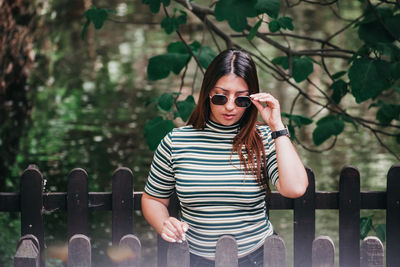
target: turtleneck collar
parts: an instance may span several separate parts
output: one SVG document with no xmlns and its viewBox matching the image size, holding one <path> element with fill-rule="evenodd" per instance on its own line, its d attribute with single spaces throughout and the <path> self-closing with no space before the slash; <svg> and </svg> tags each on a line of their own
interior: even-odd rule
<svg viewBox="0 0 400 267">
<path fill-rule="evenodd" d="M 239 122 L 236 123 L 232 125 L 224 125 L 213 121 L 209 119 L 206 123 L 206 128 L 208 128 L 216 132 L 225 133 L 238 133 L 240 128 Z"/>
</svg>

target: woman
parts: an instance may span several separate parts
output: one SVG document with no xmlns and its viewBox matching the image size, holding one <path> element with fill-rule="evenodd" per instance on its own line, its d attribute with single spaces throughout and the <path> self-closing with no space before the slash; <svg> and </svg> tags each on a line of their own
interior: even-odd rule
<svg viewBox="0 0 400 267">
<path fill-rule="evenodd" d="M 186 126 L 175 129 L 162 140 L 155 153 L 142 201 L 142 208 L 145 218 L 167 242 L 180 242 L 187 239 L 189 244 L 191 266 L 213 266 L 215 257 L 215 249 L 218 238 L 223 235 L 231 235 L 237 240 L 238 248 L 239 266 L 262 266 L 263 252 L 262 246 L 266 237 L 274 233 L 266 212 L 265 195 L 269 190 L 269 180 L 283 196 L 293 198 L 302 197 L 309 183 L 304 167 L 289 138 L 287 130 L 282 123 L 279 102 L 269 93 L 260 93 L 256 68 L 250 56 L 243 51 L 230 49 L 219 54 L 210 65 L 205 74 L 198 102 Z M 181 221 L 169 216 L 167 209 L 170 197 L 175 188 L 182 210 Z M 259 112 L 266 125 L 258 125 L 256 120 Z"/>
</svg>

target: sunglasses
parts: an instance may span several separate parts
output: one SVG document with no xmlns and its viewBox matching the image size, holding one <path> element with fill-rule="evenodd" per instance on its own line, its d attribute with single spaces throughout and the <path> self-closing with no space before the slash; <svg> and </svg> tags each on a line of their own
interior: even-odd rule
<svg viewBox="0 0 400 267">
<path fill-rule="evenodd" d="M 251 100 L 249 96 L 238 96 L 234 101 L 236 105 L 236 106 L 246 108 L 250 106 L 251 104 Z M 226 95 L 222 94 L 216 94 L 211 97 L 210 95 L 211 101 L 212 103 L 216 105 L 225 105 L 228 101 L 228 99 Z"/>
</svg>

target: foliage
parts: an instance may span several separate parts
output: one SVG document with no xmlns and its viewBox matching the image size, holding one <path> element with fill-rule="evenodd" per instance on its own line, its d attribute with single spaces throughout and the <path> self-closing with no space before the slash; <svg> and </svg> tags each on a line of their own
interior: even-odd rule
<svg viewBox="0 0 400 267">
<path fill-rule="evenodd" d="M 148 78 L 154 81 L 166 78 L 172 73 L 180 75 L 183 83 L 187 69 L 190 65 L 190 58 L 195 57 L 197 68 L 204 69 L 208 66 L 203 61 L 209 62 L 215 55 L 213 48 L 220 49 L 216 38 L 208 45 L 195 41 L 188 45 L 180 33 L 180 28 L 188 24 L 186 12 L 190 12 L 201 20 L 211 33 L 219 37 L 225 42 L 227 47 L 234 47 L 248 50 L 262 70 L 270 72 L 272 76 L 298 91 L 298 95 L 294 98 L 291 110 L 295 108 L 298 98 L 302 97 L 310 104 L 321 109 L 315 114 L 303 114 L 299 117 L 291 112 L 282 114 L 287 119 L 294 141 L 303 142 L 295 135 L 301 126 L 314 127 L 312 134 L 313 145 L 330 149 L 334 145 L 326 145 L 328 140 L 333 140 L 333 144 L 345 129 L 346 123 L 350 123 L 358 130 L 360 126 L 370 131 L 381 145 L 399 159 L 398 151 L 392 149 L 382 141 L 382 137 L 387 136 L 393 137 L 393 142 L 400 142 L 400 106 L 396 103 L 400 98 L 400 50 L 399 46 L 400 34 L 400 15 L 398 3 L 381 0 L 353 6 L 361 15 L 344 19 L 340 15 L 340 7 L 333 1 L 329 4 L 319 6 L 317 2 L 309 3 L 325 14 L 331 11 L 323 10 L 327 5 L 335 15 L 330 17 L 337 24 L 324 40 L 307 35 L 305 27 L 291 16 L 291 9 L 300 8 L 301 2 L 294 4 L 277 0 L 220 0 L 209 7 L 194 1 L 177 0 L 173 1 L 151 0 L 143 0 L 153 13 L 159 13 L 163 4 L 165 17 L 160 26 L 169 34 L 175 31 L 181 41 L 169 43 L 166 54 L 157 55 L 150 58 L 147 70 Z M 170 93 L 165 93 L 158 99 L 161 116 L 148 123 L 147 129 L 152 129 L 157 125 L 162 133 L 167 133 L 172 126 L 168 113 L 175 111 L 175 116 L 184 119 L 188 117 L 179 112 L 176 101 Z M 353 99 L 362 108 L 366 106 L 370 108 L 369 113 L 374 112 L 372 108 L 376 108 L 375 119 L 348 111 L 347 107 Z M 146 141 L 153 150 L 164 134 L 155 137 L 145 130 Z M 263 44 L 271 45 L 275 49 L 273 58 L 260 50 Z M 358 43 L 359 49 L 344 44 L 343 37 L 350 40 L 349 44 Z M 315 96 L 308 92 L 308 87 L 314 87 L 320 94 Z M 244 40 L 236 41 L 235 32 L 240 32 Z M 185 107 L 185 113 L 189 114 L 192 106 L 179 103 Z M 168 6 L 173 6 L 173 16 L 169 15 Z M 309 49 L 305 50 L 300 49 L 304 42 Z M 279 16 L 284 6 L 286 15 Z M 322 77 L 315 77 L 316 68 Z M 346 34 L 353 29 L 357 34 Z M 217 22 L 212 21 L 209 17 L 213 17 Z M 294 32 L 289 35 L 285 31 Z M 220 23 L 226 21 L 228 25 Z"/>
<path fill-rule="evenodd" d="M 2 231 L 2 233 L 0 236 L 0 244 L 7 244 L 0 247 L 0 255 L 2 255 L 0 258 L 0 266 L 12 266 L 13 262 L 13 256 L 15 253 L 15 249 L 17 245 L 18 239 L 16 237 L 20 236 L 20 227 L 21 229 L 20 220 L 18 214 L 12 213 L 0 213 L 0 229 L 7 229 L 6 231 Z"/>
<path fill-rule="evenodd" d="M 381 242 L 385 242 L 386 238 L 386 225 L 384 224 L 374 225 L 373 223 L 373 219 L 374 215 L 368 215 L 370 216 L 360 218 L 360 239 L 363 240 L 365 239 L 371 230 L 375 231 L 376 235 L 381 241 Z"/>
</svg>

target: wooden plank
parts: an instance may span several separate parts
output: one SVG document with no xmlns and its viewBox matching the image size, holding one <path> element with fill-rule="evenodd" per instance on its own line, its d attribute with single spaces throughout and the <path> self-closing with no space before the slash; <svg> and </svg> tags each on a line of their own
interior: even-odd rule
<svg viewBox="0 0 400 267">
<path fill-rule="evenodd" d="M 115 171 L 113 175 L 112 192 L 112 241 L 113 245 L 118 245 L 122 237 L 127 234 L 133 234 L 133 175 L 130 169 L 124 167 L 120 167 Z"/>
<path fill-rule="evenodd" d="M 364 239 L 361 245 L 361 252 L 360 267 L 384 267 L 384 251 L 382 242 L 376 237 L 370 236 Z"/>
<path fill-rule="evenodd" d="M 40 245 L 38 239 L 33 235 L 26 235 L 22 237 L 21 237 L 18 243 L 17 249 L 16 253 L 14 257 L 14 267 L 39 267 L 40 265 Z"/>
<path fill-rule="evenodd" d="M 312 258 L 311 259 L 312 251 L 312 243 L 315 237 L 315 180 L 314 175 L 311 169 L 307 168 L 307 172 L 308 180 L 309 184 L 307 190 L 303 196 L 294 200 L 294 266 L 297 267 L 307 266 L 311 266 Z"/>
<path fill-rule="evenodd" d="M 121 248 L 128 248 L 132 253 L 131 257 L 130 254 L 119 262 L 118 267 L 140 267 L 141 265 L 141 245 L 140 241 L 135 235 L 129 234 L 124 236 L 123 236 L 120 241 L 119 246 Z"/>
<path fill-rule="evenodd" d="M 283 239 L 277 235 L 274 235 L 267 237 L 264 242 L 264 253 L 263 257 L 264 266 L 267 267 L 285 267 L 286 265 L 286 248 Z"/>
<path fill-rule="evenodd" d="M 162 239 L 160 235 L 158 235 L 157 240 L 157 246 L 158 250 L 157 251 L 158 267 L 166 267 L 167 265 L 167 253 L 169 246 L 169 242 L 168 242 L 163 239 Z M 173 217 L 178 218 L 179 216 L 179 209 L 180 209 L 178 197 L 177 196 L 175 191 L 171 196 L 168 208 L 169 215 Z"/>
<path fill-rule="evenodd" d="M 387 236 L 386 241 L 387 257 L 386 261 L 387 267 L 399 266 L 400 260 L 400 198 L 400 165 L 398 164 L 392 166 L 389 171 L 387 177 L 387 201 L 386 224 Z"/>
<path fill-rule="evenodd" d="M 77 234 L 73 236 L 72 236 L 68 244 L 68 259 L 67 266 L 70 267 L 90 267 L 91 265 L 91 246 L 90 239 L 86 236 L 81 234 Z"/>
<path fill-rule="evenodd" d="M 312 267 L 333 267 L 335 266 L 334 261 L 335 253 L 335 249 L 334 244 L 331 238 L 327 236 L 319 236 L 313 241 L 312 250 Z"/>
<path fill-rule="evenodd" d="M 238 250 L 236 240 L 231 236 L 227 235 L 223 235 L 218 239 L 216 247 L 215 260 L 215 267 L 224 267 L 228 266 L 233 267 L 237 267 L 238 265 Z"/>
<path fill-rule="evenodd" d="M 386 192 L 382 191 L 365 191 L 360 193 L 361 209 L 386 209 Z M 112 192 L 89 192 L 89 211 L 111 211 L 112 207 Z M 67 210 L 67 192 L 52 192 L 43 194 L 43 204 L 47 212 L 58 210 L 63 211 Z M 315 209 L 339 209 L 339 192 L 333 192 L 317 191 L 315 197 Z M 0 192 L 0 212 L 19 212 L 20 210 L 19 202 L 20 194 L 15 192 Z M 277 192 L 273 192 L 271 198 L 268 208 L 272 210 L 288 210 L 293 209 L 294 205 L 293 199 L 286 198 L 282 196 Z M 133 202 L 134 210 L 141 211 L 141 199 L 143 192 L 134 192 Z"/>
<path fill-rule="evenodd" d="M 89 192 L 89 210 L 92 211 L 111 211 L 112 209 L 112 192 Z"/>
<path fill-rule="evenodd" d="M 360 176 L 358 170 L 354 167 L 344 167 L 341 172 L 339 184 L 339 266 L 360 266 Z"/>
<path fill-rule="evenodd" d="M 169 243 L 169 245 L 167 255 L 167 267 L 190 267 L 190 260 L 189 247 L 187 241 L 183 241 L 182 243 Z"/>
<path fill-rule="evenodd" d="M 67 202 L 67 234 L 68 240 L 75 234 L 89 235 L 88 210 L 88 176 L 85 170 L 77 168 L 70 172 L 68 177 Z"/>
<path fill-rule="evenodd" d="M 44 224 L 42 211 L 43 201 L 42 203 L 43 183 L 43 178 L 37 167 L 34 165 L 29 165 L 27 169 L 23 173 L 21 178 L 20 189 L 20 199 L 21 221 L 21 234 L 22 236 L 30 234 L 36 236 L 39 241 L 40 247 L 40 251 L 43 251 L 44 245 Z"/>
</svg>

